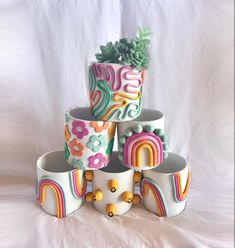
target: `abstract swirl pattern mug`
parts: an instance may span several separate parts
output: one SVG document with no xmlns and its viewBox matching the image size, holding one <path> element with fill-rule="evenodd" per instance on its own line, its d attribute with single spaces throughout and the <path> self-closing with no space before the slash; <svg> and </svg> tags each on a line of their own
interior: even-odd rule
<svg viewBox="0 0 235 248">
<path fill-rule="evenodd" d="M 146 170 L 151 169 L 161 164 L 167 156 L 167 148 L 166 139 L 164 135 L 164 117 L 162 113 L 156 110 L 148 109 L 143 109 L 141 115 L 137 119 L 127 122 L 120 122 L 117 124 L 118 136 L 118 145 L 119 157 L 125 166 L 135 169 L 142 170 Z"/>
<path fill-rule="evenodd" d="M 84 170 L 94 170 L 102 168 L 107 166 L 109 160 L 109 156 L 112 152 L 116 127 L 116 124 L 112 122 L 99 121 L 95 120 L 91 113 L 90 108 L 75 108 L 66 111 L 65 118 L 65 156 L 69 164 L 76 168 Z"/>
<path fill-rule="evenodd" d="M 69 165 L 65 159 L 63 150 L 58 150 L 47 153 L 41 156 L 37 161 L 37 170 L 36 193 L 37 197 L 41 206 L 44 211 L 50 215 L 58 216 L 58 218 L 62 218 L 75 211 L 80 207 L 82 203 L 82 199 L 86 192 L 87 184 L 87 180 L 83 176 L 84 171 L 80 170 L 74 169 Z"/>
<path fill-rule="evenodd" d="M 154 213 L 160 217 L 168 216 L 168 217 L 177 215 L 181 213 L 185 208 L 186 202 L 186 198 L 189 190 L 191 175 L 189 168 L 184 158 L 178 155 L 169 152 L 167 159 L 159 166 L 151 170 L 147 170 L 143 171 L 143 178 L 141 182 L 141 193 L 143 200 L 144 205 L 146 209 Z"/>
<path fill-rule="evenodd" d="M 144 70 L 138 70 L 132 67 L 124 65 L 107 63 L 99 63 L 95 62 L 90 64 L 89 71 L 89 81 L 90 99 L 90 103 L 92 114 L 96 119 L 103 120 L 119 122 L 131 120 L 136 118 L 140 115 L 141 111 L 142 93 L 143 89 L 144 77 Z"/>
</svg>

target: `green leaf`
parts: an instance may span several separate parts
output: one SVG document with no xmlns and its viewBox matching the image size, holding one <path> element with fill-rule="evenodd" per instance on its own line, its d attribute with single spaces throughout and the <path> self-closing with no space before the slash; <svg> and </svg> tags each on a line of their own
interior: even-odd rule
<svg viewBox="0 0 235 248">
<path fill-rule="evenodd" d="M 131 65 L 139 70 L 146 69 L 148 65 L 149 57 L 148 49 L 152 35 L 148 28 L 139 28 L 136 37 L 133 39 L 122 38 L 115 42 L 114 43 L 110 42 L 107 43 L 106 46 L 100 46 L 101 53 L 94 54 L 98 61 L 102 62 L 119 63 L 127 65 Z"/>
</svg>

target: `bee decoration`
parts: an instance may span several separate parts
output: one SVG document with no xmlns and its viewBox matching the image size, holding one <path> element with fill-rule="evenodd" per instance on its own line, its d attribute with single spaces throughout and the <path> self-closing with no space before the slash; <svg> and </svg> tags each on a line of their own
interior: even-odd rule
<svg viewBox="0 0 235 248">
<path fill-rule="evenodd" d="M 92 200 L 95 201 L 101 201 L 103 198 L 103 192 L 102 191 L 98 189 L 99 190 L 94 191 L 92 194 Z"/>
<path fill-rule="evenodd" d="M 117 191 L 119 185 L 118 181 L 114 179 L 115 180 L 109 180 L 108 185 L 109 190 L 113 193 Z"/>
<path fill-rule="evenodd" d="M 130 192 L 126 191 L 124 192 L 123 192 L 121 196 L 123 201 L 129 203 L 131 203 L 133 200 L 133 194 Z"/>
<path fill-rule="evenodd" d="M 117 213 L 117 209 L 116 205 L 112 204 L 107 204 L 106 207 L 106 212 L 110 218 L 111 217 L 112 217 L 116 215 Z"/>
</svg>

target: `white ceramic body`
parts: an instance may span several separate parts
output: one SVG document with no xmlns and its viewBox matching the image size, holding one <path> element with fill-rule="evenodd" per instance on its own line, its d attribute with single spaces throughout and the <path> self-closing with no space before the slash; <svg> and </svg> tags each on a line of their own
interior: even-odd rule
<svg viewBox="0 0 235 248">
<path fill-rule="evenodd" d="M 145 149 L 139 150 L 142 162 L 137 166 L 135 162 L 131 161 L 131 159 L 126 159 L 126 157 L 137 156 L 137 150 L 129 148 L 134 146 L 128 146 L 128 140 L 132 139 L 136 136 L 141 135 L 139 139 L 138 137 L 139 142 L 145 143 L 144 140 L 148 140 L 150 143 L 151 136 L 150 138 L 142 135 L 144 133 L 149 133 L 155 136 L 154 130 L 158 129 L 162 129 L 162 136 L 165 140 L 164 131 L 164 117 L 162 113 L 156 110 L 150 109 L 142 109 L 141 115 L 137 119 L 127 122 L 121 122 L 117 123 L 118 144 L 119 158 L 123 163 L 126 167 L 132 168 L 136 170 L 148 170 L 153 168 L 157 166 L 161 163 L 164 158 L 159 161 L 153 161 L 152 163 L 148 163 L 149 157 L 149 153 Z M 159 139 L 159 144 L 160 142 L 162 147 L 166 147 L 166 142 Z M 154 144 L 154 149 L 159 149 L 158 144 Z M 146 131 L 146 126 L 151 127 L 151 130 Z M 136 127 L 141 128 L 140 130 L 135 131 Z M 167 155 L 166 151 L 162 156 Z M 167 148 L 162 150 L 166 150 Z M 154 153 L 156 154 L 156 150 Z"/>
<path fill-rule="evenodd" d="M 102 63 L 92 62 L 89 68 L 89 79 L 90 101 L 91 110 L 94 117 L 99 120 L 106 120 L 110 121 L 121 122 L 131 120 L 136 118 L 140 115 L 141 111 L 143 88 L 144 77 L 147 72 L 143 70 L 139 71 L 132 67 L 124 65 L 107 63 Z"/>
<path fill-rule="evenodd" d="M 109 160 L 109 156 L 112 152 L 112 148 L 114 140 L 115 129 L 116 127 L 115 123 L 109 122 L 100 121 L 96 121 L 91 114 L 90 108 L 74 108 L 66 111 L 65 118 L 65 156 L 69 164 L 76 168 L 84 170 L 88 169 L 91 170 L 95 170 L 107 166 Z M 75 148 L 79 146 L 79 149 Z"/>
<path fill-rule="evenodd" d="M 117 208 L 117 215 L 123 214 L 130 210 L 132 206 L 132 203 L 127 203 L 122 200 L 121 196 L 123 192 L 128 191 L 134 194 L 134 181 L 133 183 L 134 170 L 124 167 L 118 159 L 117 152 L 113 152 L 111 156 L 111 160 L 109 164 L 106 168 L 100 170 L 94 171 L 94 175 L 92 187 L 93 187 L 93 191 L 100 189 L 103 193 L 103 199 L 100 201 L 94 201 L 93 204 L 96 209 L 107 216 L 106 209 L 107 204 L 115 204 Z M 117 191 L 113 193 L 109 190 L 108 185 L 109 180 L 118 180 L 119 184 Z"/>
<path fill-rule="evenodd" d="M 166 215 L 160 215 L 160 209 L 157 203 L 156 204 L 156 199 L 152 190 L 148 189 L 147 195 L 143 197 L 143 193 L 142 195 L 145 208 L 159 216 L 168 216 L 168 217 L 177 215 L 181 213 L 185 208 L 186 200 L 178 201 L 177 203 L 175 196 L 175 188 L 173 184 L 173 175 L 179 173 L 181 178 L 181 187 L 184 192 L 186 186 L 189 174 L 189 168 L 184 158 L 178 155 L 171 153 L 169 153 L 167 158 L 164 163 L 157 167 L 151 170 L 147 170 L 143 171 L 143 178 L 141 188 L 143 187 L 143 180 L 149 179 L 156 183 L 160 189 L 162 193 L 167 211 Z M 189 179 L 189 185 L 190 183 L 190 177 Z"/>
<path fill-rule="evenodd" d="M 45 154 L 40 157 L 37 162 L 37 178 L 36 193 L 38 198 L 42 191 L 38 187 L 43 179 L 49 179 L 53 186 L 55 182 L 58 183 L 64 193 L 65 204 L 64 215 L 60 216 L 57 215 L 57 210 L 56 195 L 52 188 L 47 185 L 45 189 L 45 199 L 43 203 L 40 204 L 42 208 L 47 214 L 59 217 L 63 217 L 77 210 L 81 206 L 82 202 L 82 198 L 75 198 L 72 192 L 71 187 L 70 174 L 75 171 L 67 162 L 64 157 L 64 152 L 65 151 L 61 150 L 50 152 Z M 82 177 L 80 182 L 82 187 L 84 182 L 83 171 L 78 171 Z"/>
</svg>

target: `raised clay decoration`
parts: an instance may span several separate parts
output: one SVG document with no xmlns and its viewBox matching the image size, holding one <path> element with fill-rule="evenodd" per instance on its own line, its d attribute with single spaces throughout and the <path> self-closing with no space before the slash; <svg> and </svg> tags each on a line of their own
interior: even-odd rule
<svg viewBox="0 0 235 248">
<path fill-rule="evenodd" d="M 113 147 L 116 124 L 111 122 L 100 121 L 96 121 L 91 115 L 89 108 L 74 108 L 66 111 L 65 118 L 65 144 L 64 148 L 65 152 L 65 156 L 68 162 L 72 167 L 84 170 L 96 170 L 107 166 L 109 159 L 109 157 L 112 152 Z"/>
<path fill-rule="evenodd" d="M 135 169 L 142 170 L 151 169 L 161 164 L 167 156 L 167 151 L 168 147 L 166 141 L 164 133 L 164 118 L 161 112 L 155 110 L 147 109 L 143 109 L 140 117 L 135 120 L 127 122 L 117 124 L 118 128 L 118 142 L 119 158 L 125 166 Z"/>
<path fill-rule="evenodd" d="M 38 159 L 37 164 L 37 177 L 36 194 L 40 204 L 43 210 L 50 215 L 58 216 L 58 218 L 62 218 L 73 212 L 79 208 L 82 203 L 82 199 L 85 194 L 87 186 L 87 182 L 83 175 L 83 171 L 73 169 L 67 162 L 64 157 L 64 150 L 59 150 L 44 154 Z"/>
<path fill-rule="evenodd" d="M 90 105 L 92 114 L 96 119 L 101 120 L 120 122 L 131 120 L 136 118 L 140 115 L 141 111 L 142 95 L 142 89 L 144 81 L 144 71 L 140 71 L 132 67 L 124 65 L 117 64 L 99 63 L 93 62 L 89 68 L 89 79 L 90 101 Z"/>
<path fill-rule="evenodd" d="M 114 180 L 110 180 L 108 183 L 108 186 L 109 190 L 113 193 L 117 191 L 118 187 L 119 184 L 117 180 L 113 179 Z"/>
<path fill-rule="evenodd" d="M 117 215 L 117 209 L 116 205 L 112 204 L 107 204 L 105 209 L 107 214 L 109 217 L 113 217 L 113 216 Z"/>
<path fill-rule="evenodd" d="M 141 193 L 143 200 L 144 205 L 146 209 L 154 213 L 160 217 L 168 216 L 168 217 L 177 215 L 181 213 L 184 209 L 186 204 L 186 198 L 189 190 L 191 174 L 189 170 L 188 166 L 184 158 L 178 155 L 169 152 L 167 159 L 159 166 L 151 170 L 145 170 L 143 173 L 143 178 L 141 182 Z"/>
<path fill-rule="evenodd" d="M 90 104 L 93 116 L 97 119 L 119 122 L 131 120 L 136 118 L 140 115 L 141 111 L 143 88 L 145 73 L 148 67 L 149 59 L 149 54 L 148 50 L 152 35 L 150 31 L 146 28 L 139 28 L 135 38 L 130 39 L 128 38 L 123 38 L 115 42 L 109 42 L 105 45 L 100 45 L 100 53 L 96 54 L 97 62 L 90 63 L 89 72 L 89 80 L 90 100 Z"/>
<path fill-rule="evenodd" d="M 132 203 L 137 204 L 141 202 L 141 198 L 138 194 L 134 194 L 134 180 L 136 183 L 140 182 L 142 176 L 140 172 L 134 173 L 134 170 L 129 169 L 123 166 L 120 162 L 117 157 L 117 152 L 114 152 L 111 157 L 111 160 L 108 166 L 100 170 L 94 171 L 93 170 L 92 177 L 90 172 L 86 172 L 85 177 L 92 180 L 92 187 L 93 191 L 86 194 L 85 198 L 87 202 L 93 202 L 94 207 L 99 211 L 104 214 L 110 217 L 123 214 L 132 208 Z"/>
</svg>

